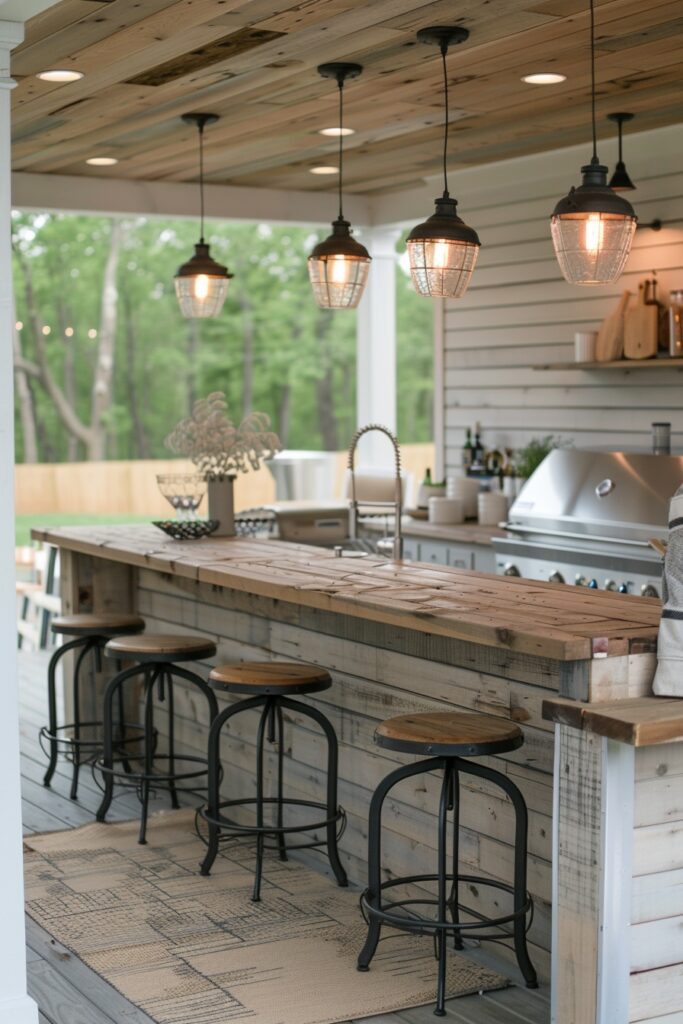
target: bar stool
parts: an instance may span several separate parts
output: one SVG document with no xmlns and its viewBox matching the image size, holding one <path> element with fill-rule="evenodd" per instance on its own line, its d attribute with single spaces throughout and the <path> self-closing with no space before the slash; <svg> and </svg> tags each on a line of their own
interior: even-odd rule
<svg viewBox="0 0 683 1024">
<path fill-rule="evenodd" d="M 432 756 L 394 770 L 379 785 L 373 794 L 369 815 L 368 858 L 368 886 L 360 900 L 369 927 L 366 942 L 358 958 L 358 970 L 367 971 L 378 944 L 382 923 L 400 929 L 434 936 L 438 961 L 438 976 L 435 1015 L 444 1016 L 447 938 L 451 934 L 456 949 L 463 949 L 462 938 L 491 939 L 512 938 L 519 966 L 528 988 L 537 988 L 537 976 L 528 954 L 526 942 L 526 918 L 533 905 L 526 888 L 527 810 L 522 794 L 506 775 L 467 759 L 473 756 L 493 755 L 519 748 L 523 743 L 523 735 L 518 726 L 504 719 L 469 713 L 444 712 L 396 716 L 377 726 L 374 739 L 378 746 L 394 751 Z M 381 881 L 381 817 L 384 800 L 391 789 L 402 780 L 433 771 L 443 772 L 438 817 L 438 857 L 436 874 L 419 874 Z M 500 787 L 510 797 L 515 813 L 514 881 L 512 885 L 479 876 L 460 874 L 458 867 L 460 779 L 462 773 L 485 779 Z M 460 911 L 468 909 L 459 902 L 460 882 L 501 890 L 513 896 L 513 911 L 490 919 L 473 912 L 474 922 L 461 922 Z M 383 895 L 393 887 L 437 882 L 438 897 L 434 900 L 428 896 L 384 901 Z M 453 811 L 452 871 L 448 871 L 448 811 Z M 436 907 L 436 916 L 426 916 L 428 906 Z M 512 934 L 502 926 L 512 924 Z M 425 907 L 425 914 L 416 911 L 417 907 Z"/>
<path fill-rule="evenodd" d="M 256 865 L 252 901 L 260 901 L 263 859 L 265 848 L 276 848 L 282 861 L 287 861 L 287 851 L 326 847 L 329 863 L 340 887 L 348 885 L 347 877 L 339 858 L 337 843 L 345 822 L 345 813 L 337 802 L 337 779 L 338 745 L 336 735 L 330 721 L 315 707 L 291 699 L 289 695 L 320 692 L 329 689 L 333 682 L 328 672 L 315 666 L 293 663 L 269 662 L 217 666 L 210 672 L 209 683 L 216 691 L 251 695 L 245 699 L 227 706 L 214 721 L 209 735 L 208 754 L 209 767 L 208 804 L 198 812 L 208 825 L 208 849 L 201 867 L 201 875 L 208 875 L 216 857 L 221 839 L 256 838 Z M 283 783 L 284 738 L 283 733 L 283 708 L 313 720 L 323 731 L 328 745 L 327 790 L 325 803 L 285 797 Z M 256 793 L 254 797 L 220 800 L 221 765 L 220 756 L 220 741 L 222 728 L 234 715 L 255 708 L 262 708 L 257 732 Z M 276 797 L 264 797 L 264 742 L 267 737 L 269 743 L 278 743 Z M 308 824 L 285 824 L 284 813 L 287 807 L 313 809 L 324 813 L 325 817 Z M 234 823 L 223 811 L 250 806 L 255 808 L 256 824 L 252 826 Z M 286 838 L 294 834 L 310 832 L 325 829 L 327 839 L 287 845 Z M 268 804 L 274 810 L 274 821 L 266 822 L 264 812 Z M 266 840 L 270 837 L 275 840 L 276 847 L 266 847 Z"/>
<path fill-rule="evenodd" d="M 118 637 L 109 641 L 104 650 L 106 657 L 135 660 L 138 664 L 118 673 L 108 685 L 104 696 L 103 719 L 103 751 L 95 766 L 103 778 L 104 794 L 96 816 L 98 821 L 104 821 L 112 800 L 115 780 L 136 789 L 142 806 L 139 839 L 139 844 L 145 844 L 150 790 L 154 783 L 168 786 L 173 809 L 179 807 L 177 782 L 194 779 L 207 774 L 207 760 L 198 756 L 175 753 L 174 679 L 179 678 L 196 686 L 208 702 L 211 722 L 218 713 L 216 697 L 205 681 L 197 674 L 183 667 L 177 663 L 197 661 L 214 656 L 216 652 L 216 643 L 204 637 L 146 634 L 141 636 Z M 143 770 L 135 772 L 124 764 L 119 769 L 114 732 L 114 703 L 121 700 L 125 684 L 139 676 L 143 677 L 141 700 L 144 706 L 143 752 L 138 756 L 143 762 Z M 159 702 L 167 705 L 168 737 L 168 753 L 157 753 L 157 731 L 154 725 L 154 703 L 155 689 Z M 165 770 L 155 771 L 159 763 L 166 765 Z"/>
<path fill-rule="evenodd" d="M 92 655 L 94 672 L 102 672 L 102 651 L 107 642 L 113 637 L 140 633 L 145 627 L 144 619 L 136 615 L 107 613 L 95 614 L 89 613 L 58 616 L 52 620 L 51 629 L 54 634 L 75 637 L 57 648 L 50 660 L 48 668 L 48 725 L 41 728 L 39 735 L 40 746 L 49 757 L 49 764 L 43 780 L 44 786 L 50 787 L 60 753 L 72 762 L 73 770 L 70 796 L 72 800 L 77 799 L 80 765 L 91 761 L 101 749 L 100 733 L 102 721 L 81 721 L 81 670 L 88 655 Z M 70 651 L 79 651 L 71 680 L 74 721 L 62 725 L 58 723 L 56 686 L 57 667 L 62 657 Z M 142 726 L 125 722 L 122 702 L 119 706 L 119 734 L 116 744 L 120 752 L 128 744 L 139 742 Z M 135 734 L 124 739 L 124 728 Z"/>
</svg>

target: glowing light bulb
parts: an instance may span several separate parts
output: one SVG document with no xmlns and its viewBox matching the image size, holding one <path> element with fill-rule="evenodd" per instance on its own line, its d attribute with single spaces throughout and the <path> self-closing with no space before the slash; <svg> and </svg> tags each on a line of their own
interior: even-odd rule
<svg viewBox="0 0 683 1024">
<path fill-rule="evenodd" d="M 350 269 L 344 256 L 342 255 L 337 255 L 332 258 L 332 271 L 330 276 L 332 283 L 343 285 L 348 281 Z"/>
<path fill-rule="evenodd" d="M 441 241 L 435 243 L 434 249 L 433 264 L 436 269 L 443 269 L 448 265 L 449 259 L 449 248 L 448 243 Z"/>
<path fill-rule="evenodd" d="M 51 332 L 51 328 L 46 325 L 42 327 L 42 334 L 46 336 L 48 336 Z"/>
<path fill-rule="evenodd" d="M 585 249 L 591 253 L 597 253 L 601 250 L 604 239 L 604 225 L 601 217 L 599 213 L 589 214 L 586 222 L 585 235 Z"/>
<path fill-rule="evenodd" d="M 196 299 L 203 300 L 207 298 L 209 291 L 209 280 L 207 274 L 198 274 L 195 280 L 194 289 L 194 295 Z"/>
</svg>

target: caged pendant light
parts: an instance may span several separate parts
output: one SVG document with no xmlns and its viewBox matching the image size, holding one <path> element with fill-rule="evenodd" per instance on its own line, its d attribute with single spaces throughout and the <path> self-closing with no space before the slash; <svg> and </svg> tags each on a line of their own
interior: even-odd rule
<svg viewBox="0 0 683 1024">
<path fill-rule="evenodd" d="M 174 280 L 177 299 L 183 316 L 187 318 L 202 318 L 215 317 L 220 313 L 227 293 L 229 281 L 233 276 L 226 267 L 218 263 L 211 257 L 209 247 L 204 238 L 204 201 L 203 134 L 205 126 L 216 122 L 219 118 L 216 114 L 198 113 L 189 113 L 182 115 L 183 122 L 197 125 L 199 137 L 199 169 L 201 230 L 199 242 L 195 246 L 195 254 L 179 268 Z"/>
<path fill-rule="evenodd" d="M 609 183 L 609 187 L 614 191 L 634 191 L 636 187 L 633 183 L 627 171 L 623 160 L 622 141 L 623 124 L 634 119 L 634 113 L 622 113 L 612 113 L 607 115 L 608 119 L 618 125 L 618 160 L 614 171 Z"/>
<path fill-rule="evenodd" d="M 637 221 L 632 205 L 607 185 L 607 168 L 598 160 L 596 135 L 595 42 L 594 0 L 590 0 L 592 129 L 593 151 L 591 162 L 582 168 L 582 186 L 571 189 L 567 196 L 558 202 L 551 218 L 551 233 L 557 259 L 565 279 L 571 284 L 590 285 L 608 284 L 617 280 L 623 270 L 629 255 Z"/>
<path fill-rule="evenodd" d="M 315 299 L 320 307 L 333 309 L 354 308 L 358 305 L 366 284 L 371 258 L 366 248 L 352 237 L 350 223 L 343 217 L 343 90 L 346 79 L 358 77 L 362 71 L 362 65 L 338 62 L 320 65 L 317 72 L 324 78 L 334 78 L 337 82 L 339 93 L 339 165 L 338 194 L 339 210 L 337 219 L 332 224 L 332 234 L 316 245 L 308 259 L 308 271 Z"/>
<path fill-rule="evenodd" d="M 465 293 L 477 260 L 480 244 L 477 233 L 463 222 L 457 213 L 457 202 L 448 193 L 447 168 L 448 127 L 449 118 L 446 56 L 450 45 L 464 42 L 469 36 L 469 31 L 459 26 L 447 27 L 438 26 L 420 30 L 417 34 L 418 41 L 439 46 L 442 57 L 445 105 L 443 160 L 444 191 L 442 197 L 435 200 L 436 212 L 424 222 L 412 229 L 407 240 L 410 268 L 413 284 L 419 294 L 439 298 L 459 298 Z"/>
</svg>

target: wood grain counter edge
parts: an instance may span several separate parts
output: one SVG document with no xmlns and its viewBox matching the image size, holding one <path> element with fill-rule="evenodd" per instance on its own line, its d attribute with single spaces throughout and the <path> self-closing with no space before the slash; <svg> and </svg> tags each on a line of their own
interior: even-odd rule
<svg viewBox="0 0 683 1024">
<path fill-rule="evenodd" d="M 650 696 L 605 703 L 590 704 L 559 698 L 543 700 L 542 711 L 544 719 L 638 747 L 651 746 L 674 742 L 683 742 L 683 699 Z"/>
<path fill-rule="evenodd" d="M 640 598 L 617 599 L 607 595 L 587 615 L 575 604 L 586 599 L 569 588 L 564 596 L 556 586 L 416 563 L 392 563 L 380 558 L 342 562 L 323 549 L 279 542 L 237 538 L 178 543 L 163 537 L 151 526 L 132 526 L 45 528 L 32 530 L 32 537 L 71 551 L 255 595 L 337 614 L 359 617 L 411 630 L 560 661 L 590 660 L 596 655 L 627 655 L 633 643 L 656 639 L 659 604 Z M 547 615 L 546 604 L 556 602 L 562 596 L 562 610 Z M 534 608 L 524 603 L 525 594 L 537 603 Z"/>
</svg>

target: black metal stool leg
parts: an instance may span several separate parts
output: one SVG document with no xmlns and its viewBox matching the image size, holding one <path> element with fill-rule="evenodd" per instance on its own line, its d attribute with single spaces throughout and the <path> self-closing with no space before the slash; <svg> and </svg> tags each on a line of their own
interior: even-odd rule
<svg viewBox="0 0 683 1024">
<path fill-rule="evenodd" d="M 44 786 L 49 787 L 56 768 L 59 752 L 59 742 L 57 738 L 58 723 L 56 690 L 57 674 L 57 669 L 59 662 L 64 655 L 70 651 L 74 651 L 87 645 L 88 639 L 79 637 L 60 646 L 51 657 L 48 668 L 48 732 L 47 741 L 49 745 L 49 763 L 43 779 Z M 45 733 L 45 728 L 41 732 L 41 739 Z"/>
<path fill-rule="evenodd" d="M 208 876 L 219 849 L 220 826 L 215 822 L 219 814 L 221 773 L 220 742 L 222 729 L 231 717 L 243 711 L 264 706 L 266 697 L 258 696 L 229 705 L 218 714 L 213 715 L 208 742 L 208 788 L 206 814 L 209 834 L 208 849 L 200 867 L 201 875 Z"/>
<path fill-rule="evenodd" d="M 154 753 L 154 685 L 160 677 L 163 682 L 163 667 L 153 666 L 146 666 L 144 672 L 145 678 L 144 757 L 144 774 L 141 780 L 141 813 L 139 837 L 138 842 L 142 845 L 146 845 L 146 831 L 148 814 L 151 779 L 153 773 Z"/>
<path fill-rule="evenodd" d="M 51 657 L 48 669 L 48 725 L 50 736 L 49 742 L 50 754 L 49 764 L 43 779 L 44 786 L 49 787 L 56 768 L 58 756 L 58 746 L 56 738 L 57 720 L 56 691 L 56 667 L 64 651 L 60 646 Z"/>
<path fill-rule="evenodd" d="M 283 784 L 284 760 L 284 728 L 282 708 L 279 700 L 275 699 L 276 708 L 278 753 L 277 758 L 277 825 L 280 830 L 283 826 L 283 795 L 284 791 Z M 285 835 L 280 831 L 277 837 L 280 861 L 288 861 L 286 849 Z"/>
<path fill-rule="evenodd" d="M 438 830 L 438 863 L 437 867 L 438 879 L 438 922 L 445 922 L 447 913 L 447 899 L 446 895 L 447 877 L 447 842 L 448 812 L 452 794 L 451 764 L 447 762 L 444 769 L 439 807 Z M 445 1016 L 447 932 L 443 929 L 439 929 L 435 935 L 438 960 L 437 992 L 436 1005 L 434 1012 L 436 1016 Z"/>
<path fill-rule="evenodd" d="M 357 965 L 358 971 L 367 971 L 376 950 L 380 935 L 381 925 L 380 919 L 372 913 L 374 904 L 380 910 L 381 898 L 381 820 L 383 804 L 388 792 L 401 781 L 407 778 L 439 769 L 444 769 L 446 763 L 443 758 L 431 758 L 395 769 L 380 782 L 373 793 L 369 813 L 368 838 L 368 886 L 363 896 L 363 902 L 368 914 L 368 934 L 365 944 L 358 957 Z"/>
<path fill-rule="evenodd" d="M 338 812 L 337 780 L 338 768 L 338 743 L 335 731 L 327 718 L 316 707 L 292 700 L 286 697 L 281 697 L 280 702 L 283 707 L 287 707 L 314 720 L 320 726 L 326 737 L 328 745 L 327 788 L 327 813 L 328 817 L 327 834 L 327 845 L 328 859 L 339 886 L 344 887 L 348 885 L 348 879 L 339 857 L 337 842 L 337 823 L 333 820 Z"/>
<path fill-rule="evenodd" d="M 252 898 L 252 902 L 260 902 L 260 898 L 265 838 L 263 830 L 264 826 L 263 801 L 264 747 L 266 728 L 270 717 L 272 705 L 272 698 L 268 697 L 266 701 L 260 718 L 257 735 L 256 795 L 256 827 L 259 831 L 257 836 L 256 866 Z"/>
<path fill-rule="evenodd" d="M 126 737 L 126 723 L 125 704 L 123 688 L 119 686 L 118 693 L 118 711 L 117 746 L 120 747 L 122 758 L 122 766 L 127 774 L 131 774 L 132 768 L 130 761 L 125 755 L 126 751 L 125 743 Z M 120 659 L 116 659 L 115 664 L 117 674 L 124 670 Z"/>
<path fill-rule="evenodd" d="M 457 759 L 453 759 L 451 763 L 451 797 L 450 802 L 453 814 L 453 839 L 452 862 L 453 877 L 449 899 L 449 905 L 453 922 L 457 925 L 459 921 L 459 885 L 458 881 L 459 865 L 460 787 L 458 765 Z M 464 946 L 461 933 L 455 929 L 453 945 L 455 950 L 462 950 Z"/>
<path fill-rule="evenodd" d="M 526 919 L 523 911 L 527 900 L 527 844 L 528 814 L 524 798 L 516 785 L 505 775 L 476 762 L 460 761 L 460 769 L 470 774 L 487 779 L 503 789 L 511 799 L 515 812 L 514 910 L 517 914 L 513 923 L 514 946 L 519 967 L 525 980 L 527 988 L 538 988 L 537 975 L 529 956 L 526 940 Z"/>
<path fill-rule="evenodd" d="M 87 640 L 77 658 L 73 674 L 72 687 L 74 714 L 74 739 L 77 741 L 81 739 L 80 692 L 80 675 L 83 662 L 88 653 L 98 646 L 91 640 Z M 80 748 L 77 742 L 73 748 L 73 765 L 72 780 L 70 792 L 70 799 L 77 800 L 78 783 L 80 766 Z M 93 678 L 95 668 L 93 663 Z"/>
<path fill-rule="evenodd" d="M 168 703 L 168 722 L 169 736 L 168 740 L 169 748 L 169 773 L 172 777 L 175 772 L 175 741 L 174 718 L 174 700 L 173 681 L 171 673 L 167 672 L 165 676 L 166 691 Z M 169 782 L 169 789 L 171 797 L 171 804 L 173 809 L 178 809 L 180 806 L 175 781 L 171 778 Z"/>
</svg>

